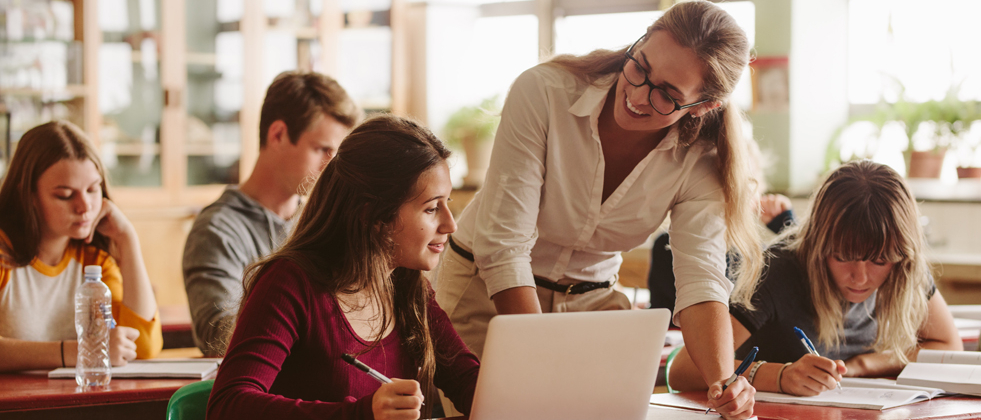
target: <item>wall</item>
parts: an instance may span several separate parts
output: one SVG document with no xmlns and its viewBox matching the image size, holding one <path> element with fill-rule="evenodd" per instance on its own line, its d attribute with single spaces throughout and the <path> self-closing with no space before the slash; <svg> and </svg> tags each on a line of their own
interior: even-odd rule
<svg viewBox="0 0 981 420">
<path fill-rule="evenodd" d="M 768 180 L 773 190 L 795 193 L 807 193 L 813 188 L 823 171 L 824 152 L 833 131 L 847 119 L 847 0 L 828 0 L 817 2 L 806 0 L 756 0 L 756 56 L 761 57 L 789 57 L 789 78 L 790 106 L 788 112 L 748 112 L 754 126 L 754 133 L 763 149 L 769 151 L 775 159 Z"/>
</svg>

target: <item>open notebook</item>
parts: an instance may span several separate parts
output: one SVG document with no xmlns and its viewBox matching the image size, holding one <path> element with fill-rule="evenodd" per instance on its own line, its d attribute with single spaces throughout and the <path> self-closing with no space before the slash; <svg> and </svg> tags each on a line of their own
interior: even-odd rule
<svg viewBox="0 0 981 420">
<path fill-rule="evenodd" d="M 960 393 L 981 396 L 981 352 L 964 352 L 929 350 L 924 349 L 919 352 L 916 362 L 907 365 L 897 379 L 898 384 L 937 387 L 951 393 Z"/>
<path fill-rule="evenodd" d="M 131 361 L 125 366 L 112 368 L 112 378 L 178 378 L 201 379 L 207 378 L 217 370 L 222 358 L 194 358 L 192 359 L 156 359 Z M 75 367 L 54 369 L 48 373 L 48 379 L 75 379 Z"/>
<path fill-rule="evenodd" d="M 826 391 L 816 396 L 804 397 L 785 394 L 762 392 L 756 392 L 756 401 L 763 402 L 812 405 L 865 409 L 882 410 L 927 400 L 944 393 L 943 389 L 914 386 L 899 385 L 894 381 L 883 379 L 844 378 L 841 382 L 842 388 Z"/>
</svg>

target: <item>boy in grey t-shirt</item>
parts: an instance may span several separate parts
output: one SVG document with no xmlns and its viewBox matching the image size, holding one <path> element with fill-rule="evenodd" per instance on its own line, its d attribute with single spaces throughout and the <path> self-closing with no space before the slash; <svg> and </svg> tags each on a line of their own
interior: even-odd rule
<svg viewBox="0 0 981 420">
<path fill-rule="evenodd" d="M 325 75 L 309 72 L 283 72 L 273 81 L 267 91 L 260 118 L 260 153 L 250 178 L 239 186 L 229 186 L 218 200 L 205 208 L 196 219 L 186 242 L 183 259 L 183 274 L 190 308 L 195 345 L 207 356 L 223 356 L 241 300 L 243 274 L 249 265 L 273 252 L 285 240 L 300 205 L 300 194 L 304 186 L 316 179 L 333 156 L 345 136 L 361 118 L 362 113 L 339 84 Z"/>
</svg>

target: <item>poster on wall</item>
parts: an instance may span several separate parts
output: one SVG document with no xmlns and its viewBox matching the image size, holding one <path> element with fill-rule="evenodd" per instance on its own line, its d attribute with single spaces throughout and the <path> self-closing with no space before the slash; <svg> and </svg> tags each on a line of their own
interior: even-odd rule
<svg viewBox="0 0 981 420">
<path fill-rule="evenodd" d="M 789 112 L 789 83 L 788 56 L 775 56 L 773 57 L 760 57 L 750 63 L 752 74 L 753 98 L 753 112 Z"/>
</svg>

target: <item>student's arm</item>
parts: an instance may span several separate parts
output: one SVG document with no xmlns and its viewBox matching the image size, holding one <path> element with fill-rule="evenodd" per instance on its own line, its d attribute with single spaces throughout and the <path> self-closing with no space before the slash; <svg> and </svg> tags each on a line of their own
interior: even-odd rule
<svg viewBox="0 0 981 420">
<path fill-rule="evenodd" d="M 541 305 L 534 287 L 526 287 L 522 286 L 503 290 L 492 296 L 498 314 L 513 314 L 542 313 Z"/>
<path fill-rule="evenodd" d="M 795 395 L 811 396 L 836 387 L 836 381 L 840 381 L 844 368 L 844 362 L 811 355 L 806 355 L 786 368 L 780 376 L 782 387 L 778 387 L 777 380 L 782 363 L 765 363 L 759 367 L 751 385 L 758 391 L 773 392 L 782 392 Z M 684 391 L 691 390 L 703 390 L 707 388 L 694 366 L 686 346 L 675 358 L 671 368 L 669 382 L 673 388 Z M 730 315 L 734 341 L 734 348 L 740 347 L 752 334 L 734 317 Z M 734 366 L 738 366 L 742 361 L 735 359 Z M 750 369 L 742 374 L 748 379 Z"/>
<path fill-rule="evenodd" d="M 0 372 L 5 372 L 38 369 L 51 369 L 62 366 L 61 351 L 61 342 L 42 342 L 18 340 L 10 338 L 0 337 Z M 74 366 L 77 353 L 77 342 L 71 340 L 64 342 L 65 360 L 65 366 Z"/>
<path fill-rule="evenodd" d="M 953 318 L 945 301 L 938 290 L 928 301 L 928 313 L 927 318 L 919 332 L 919 345 L 907 354 L 908 360 L 915 361 L 920 349 L 948 350 L 963 351 L 963 343 L 954 324 Z M 895 376 L 899 374 L 905 366 L 892 352 L 883 352 L 881 353 L 870 353 L 855 356 L 844 362 L 848 369 L 847 376 L 868 377 Z"/>
<path fill-rule="evenodd" d="M 478 207 L 474 209 L 476 222 L 472 246 L 475 262 L 486 284 L 488 296 L 493 296 L 495 305 L 501 313 L 533 313 L 540 312 L 531 265 L 531 251 L 537 239 L 537 228 L 545 175 L 546 142 L 550 104 L 541 73 L 549 70 L 539 66 L 522 73 L 513 83 L 502 111 L 501 120 L 495 139 L 489 167 Z"/>
<path fill-rule="evenodd" d="M 731 326 L 727 319 L 728 313 L 726 305 L 719 302 L 703 302 L 684 309 L 679 315 L 687 348 L 691 348 L 691 352 L 686 354 L 697 369 L 704 383 L 709 383 L 709 405 L 729 420 L 752 417 L 755 391 L 744 378 L 739 378 L 722 392 L 721 386 L 734 372 L 731 355 L 733 354 Z"/>
<path fill-rule="evenodd" d="M 110 331 L 110 358 L 114 366 L 121 366 L 136 358 L 145 359 L 154 357 L 162 350 L 163 340 L 159 316 L 155 316 L 148 320 L 137 314 L 124 303 L 126 294 L 120 268 L 115 260 L 107 254 L 93 247 L 86 247 L 85 264 L 94 263 L 102 266 L 103 281 L 110 290 L 112 298 L 112 314 L 117 323 L 117 328 Z"/>
<path fill-rule="evenodd" d="M 141 251 L 140 244 L 134 227 L 117 206 L 107 199 L 103 199 L 103 205 L 100 214 L 97 218 L 98 222 L 95 230 L 107 237 L 111 241 L 110 252 L 120 269 L 122 277 L 124 293 L 122 303 L 139 316 L 145 320 L 154 320 L 157 312 L 157 306 Z"/>
<path fill-rule="evenodd" d="M 453 327 L 451 322 L 446 314 L 439 306 L 433 296 L 428 307 L 431 333 L 435 352 L 448 357 L 436 357 L 437 364 L 434 385 L 443 391 L 447 398 L 451 400 L 456 409 L 469 415 L 473 400 L 479 368 L 479 362 L 475 355 L 468 349 Z"/>
<path fill-rule="evenodd" d="M 249 264 L 248 256 L 243 252 L 242 246 L 231 228 L 213 218 L 202 215 L 195 222 L 185 244 L 182 263 L 185 288 L 192 320 L 195 343 L 205 355 L 215 357 L 223 355 L 227 346 L 227 339 L 234 326 L 234 319 L 237 313 L 243 289 L 242 285 L 244 270 Z"/>
<path fill-rule="evenodd" d="M 53 369 L 61 367 L 73 367 L 77 361 L 77 340 L 53 341 L 42 342 L 36 341 L 29 341 L 0 337 L 0 372 L 18 371 L 40 369 Z M 136 357 L 136 345 L 134 341 L 139 336 L 139 331 L 128 327 L 118 326 L 110 332 L 110 362 L 112 366 L 124 366 Z"/>
</svg>

